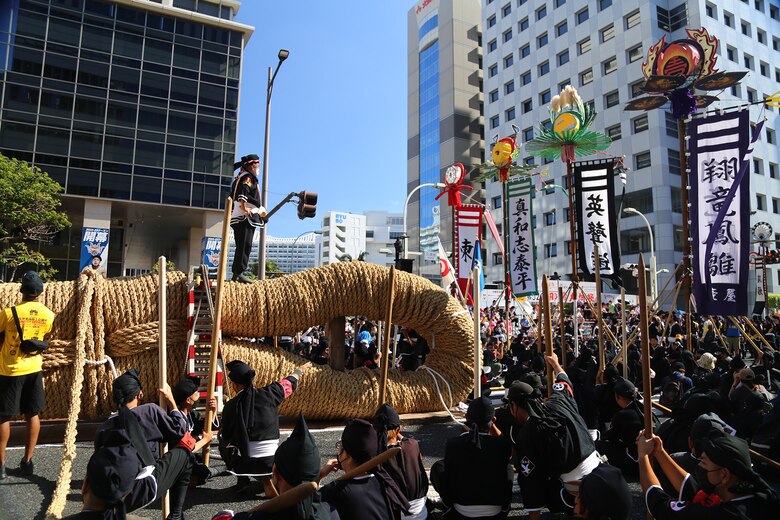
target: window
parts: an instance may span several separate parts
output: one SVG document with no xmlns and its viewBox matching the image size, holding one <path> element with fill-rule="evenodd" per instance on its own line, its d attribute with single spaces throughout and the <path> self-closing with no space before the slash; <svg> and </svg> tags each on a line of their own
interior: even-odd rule
<svg viewBox="0 0 780 520">
<path fill-rule="evenodd" d="M 497 48 L 497 41 L 495 38 L 488 43 L 488 53 L 495 51 Z"/>
<path fill-rule="evenodd" d="M 773 36 L 772 43 L 773 50 L 778 51 L 780 51 L 780 39 L 779 39 Z"/>
<path fill-rule="evenodd" d="M 601 11 L 612 5 L 612 0 L 598 0 L 598 10 Z"/>
<path fill-rule="evenodd" d="M 742 22 L 741 20 L 741 30 L 742 34 L 748 36 L 752 36 L 752 30 L 751 25 L 743 20 Z"/>
<path fill-rule="evenodd" d="M 545 61 L 538 66 L 539 76 L 543 76 L 547 74 L 550 70 L 549 61 Z"/>
<path fill-rule="evenodd" d="M 733 85 L 730 89 L 732 96 L 737 97 L 737 98 L 741 97 L 741 89 L 739 84 L 735 85 Z"/>
<path fill-rule="evenodd" d="M 756 210 L 761 211 L 766 211 L 766 199 L 765 195 L 761 194 L 756 194 Z"/>
<path fill-rule="evenodd" d="M 641 11 L 637 10 L 625 16 L 624 21 L 626 30 L 627 30 L 639 25 L 641 20 L 640 17 L 640 12 Z"/>
<path fill-rule="evenodd" d="M 545 244 L 544 248 L 544 252 L 545 258 L 557 257 L 557 243 L 553 243 L 551 244 Z"/>
<path fill-rule="evenodd" d="M 497 128 L 499 126 L 500 122 L 499 116 L 497 115 L 490 118 L 490 123 L 491 129 Z"/>
<path fill-rule="evenodd" d="M 644 114 L 631 120 L 632 122 L 632 129 L 634 134 L 640 133 L 648 129 L 648 118 L 647 114 Z"/>
<path fill-rule="evenodd" d="M 511 14 L 512 9 L 511 2 L 502 7 L 502 17 L 505 17 Z"/>
<path fill-rule="evenodd" d="M 604 95 L 604 102 L 605 108 L 609 108 L 618 104 L 619 104 L 619 92 L 616 90 L 611 92 Z"/>
<path fill-rule="evenodd" d="M 605 133 L 614 141 L 621 139 L 622 135 L 621 134 L 621 127 L 620 123 L 615 125 L 607 128 Z"/>
<path fill-rule="evenodd" d="M 512 39 L 512 30 L 510 29 L 506 31 L 505 31 L 502 36 L 503 40 L 504 44 Z"/>
<path fill-rule="evenodd" d="M 556 214 L 555 210 L 552 210 L 552 211 L 544 213 L 544 225 L 547 226 L 555 225 L 556 223 Z"/>
<path fill-rule="evenodd" d="M 569 53 L 568 49 L 563 51 L 557 55 L 557 60 L 558 66 L 564 65 L 570 61 Z"/>
<path fill-rule="evenodd" d="M 764 4 L 763 0 L 754 0 L 754 5 L 755 9 L 763 13 L 764 9 Z"/>
<path fill-rule="evenodd" d="M 502 207 L 502 196 L 496 196 L 491 199 L 491 204 L 493 209 L 498 209 Z"/>
<path fill-rule="evenodd" d="M 603 75 L 605 76 L 617 70 L 617 60 L 614 56 L 603 62 L 602 61 L 602 65 Z"/>
<path fill-rule="evenodd" d="M 755 174 L 764 176 L 763 165 L 763 161 L 759 158 L 753 158 L 753 170 Z"/>
<path fill-rule="evenodd" d="M 515 115 L 516 111 L 515 112 L 515 107 L 511 107 L 505 111 L 505 121 L 510 121 L 515 119 Z"/>
<path fill-rule="evenodd" d="M 675 138 L 679 138 L 679 127 L 677 119 L 676 120 L 671 112 L 665 112 L 665 131 L 667 136 Z"/>
<path fill-rule="evenodd" d="M 554 4 L 556 8 L 560 7 L 566 3 L 566 0 L 554 0 Z"/>
<path fill-rule="evenodd" d="M 769 165 L 769 174 L 770 178 L 775 179 L 779 178 L 778 177 L 778 165 L 770 162 Z"/>
<path fill-rule="evenodd" d="M 680 175 L 681 169 L 680 155 L 679 150 L 667 149 L 669 169 L 669 173 L 676 175 Z"/>
<path fill-rule="evenodd" d="M 642 88 L 644 84 L 644 81 L 638 81 L 633 83 L 629 84 L 630 97 L 637 97 L 645 93 Z"/>
<path fill-rule="evenodd" d="M 504 63 L 504 67 L 505 69 L 511 67 L 513 64 L 513 54 L 508 54 L 510 55 L 505 56 L 503 61 Z"/>
<path fill-rule="evenodd" d="M 521 75 L 521 81 L 522 85 L 527 85 L 531 82 L 532 78 L 530 70 L 526 72 Z"/>
<path fill-rule="evenodd" d="M 546 5 L 543 5 L 543 6 L 537 9 L 535 13 L 536 19 L 538 21 L 546 17 L 547 13 Z"/>
<path fill-rule="evenodd" d="M 575 16 L 577 25 L 581 24 L 588 20 L 589 18 L 589 12 L 587 7 L 577 12 Z"/>
<path fill-rule="evenodd" d="M 490 17 L 489 17 L 487 21 L 488 25 L 488 28 L 492 27 L 496 25 L 496 16 L 494 15 Z"/>
<path fill-rule="evenodd" d="M 774 20 L 780 20 L 780 8 L 777 7 L 779 6 L 771 5 L 770 5 L 769 9 L 770 13 L 770 17 Z"/>
<path fill-rule="evenodd" d="M 551 93 L 549 89 L 548 89 L 544 91 L 539 95 L 541 105 L 544 105 L 551 102 Z"/>
<path fill-rule="evenodd" d="M 761 61 L 759 66 L 760 74 L 768 78 L 769 76 L 769 67 L 768 63 Z"/>
<path fill-rule="evenodd" d="M 565 89 L 565 87 L 571 84 L 571 80 L 569 79 L 567 79 L 558 84 L 558 90 L 559 92 Z"/>
<path fill-rule="evenodd" d="M 497 64 L 494 64 L 490 66 L 488 70 L 489 74 L 489 77 L 493 77 L 497 75 L 498 71 L 498 67 Z"/>
<path fill-rule="evenodd" d="M 658 27 L 666 31 L 671 32 L 675 31 L 687 25 L 687 6 L 683 3 L 674 8 L 668 10 L 660 6 L 656 6 L 657 18 L 657 23 Z"/>
<path fill-rule="evenodd" d="M 736 49 L 730 46 L 727 46 L 726 51 L 727 59 L 731 60 L 729 61 L 737 62 L 737 53 Z"/>
<path fill-rule="evenodd" d="M 497 101 L 499 98 L 499 94 L 498 89 L 495 89 L 489 93 L 489 102 L 492 102 L 490 103 Z"/>
<path fill-rule="evenodd" d="M 709 17 L 717 20 L 717 7 L 711 3 L 707 2 L 705 9 L 706 15 Z"/>
<path fill-rule="evenodd" d="M 493 265 L 502 265 L 503 260 L 502 255 L 500 252 L 498 253 L 493 253 Z"/>
<path fill-rule="evenodd" d="M 568 25 L 567 21 L 563 21 L 555 27 L 556 36 L 558 36 L 559 37 L 568 32 Z"/>
<path fill-rule="evenodd" d="M 747 88 L 747 94 L 748 100 L 751 104 L 752 103 L 757 101 L 757 91 L 753 90 L 755 89 Z"/>
<path fill-rule="evenodd" d="M 723 23 L 729 27 L 734 28 L 734 21 L 733 14 L 730 13 L 726 11 L 724 11 L 723 18 Z"/>
<path fill-rule="evenodd" d="M 578 54 L 579 55 L 585 54 L 591 50 L 591 42 L 589 37 L 582 40 L 577 44 Z"/>
<path fill-rule="evenodd" d="M 610 40 L 614 38 L 615 34 L 614 29 L 614 24 L 610 24 L 600 30 L 600 39 L 602 43 Z"/>
<path fill-rule="evenodd" d="M 748 54 L 744 54 L 743 61 L 744 61 L 744 65 L 745 67 L 751 69 L 749 70 L 754 70 L 754 66 L 753 57 Z"/>
<path fill-rule="evenodd" d="M 642 59 L 644 56 L 643 49 L 641 44 L 633 47 L 627 50 L 627 61 L 630 63 Z"/>
<path fill-rule="evenodd" d="M 757 41 L 762 44 L 766 45 L 767 43 L 767 39 L 766 32 L 760 29 L 757 29 Z"/>
<path fill-rule="evenodd" d="M 651 166 L 651 155 L 649 151 L 645 151 L 635 155 L 634 156 L 635 169 L 638 170 L 643 168 L 647 168 Z"/>
<path fill-rule="evenodd" d="M 767 138 L 767 142 L 770 144 L 776 144 L 775 133 L 775 131 L 767 128 L 766 131 Z"/>
<path fill-rule="evenodd" d="M 531 98 L 529 98 L 522 102 L 522 112 L 525 113 L 531 112 L 533 108 L 533 102 Z"/>
<path fill-rule="evenodd" d="M 772 197 L 772 212 L 776 214 L 780 213 L 780 199 Z"/>
<path fill-rule="evenodd" d="M 592 69 L 586 69 L 588 70 L 582 72 L 579 76 L 580 80 L 580 85 L 583 86 L 592 82 L 593 80 L 593 74 Z"/>
<path fill-rule="evenodd" d="M 527 44 L 520 48 L 520 55 L 521 59 L 529 56 L 530 54 L 530 44 Z"/>
<path fill-rule="evenodd" d="M 537 38 L 537 48 L 539 48 L 543 47 L 548 44 L 548 34 L 545 32 Z"/>
<path fill-rule="evenodd" d="M 511 80 L 510 81 L 504 84 L 504 89 L 505 95 L 507 95 L 513 92 L 514 92 L 514 82 L 515 81 Z"/>
<path fill-rule="evenodd" d="M 527 30 L 529 26 L 529 22 L 528 17 L 525 17 L 518 23 L 519 31 L 520 32 Z"/>
<path fill-rule="evenodd" d="M 533 128 L 531 127 L 530 127 L 523 130 L 523 142 L 527 142 L 532 140 L 534 136 Z"/>
</svg>

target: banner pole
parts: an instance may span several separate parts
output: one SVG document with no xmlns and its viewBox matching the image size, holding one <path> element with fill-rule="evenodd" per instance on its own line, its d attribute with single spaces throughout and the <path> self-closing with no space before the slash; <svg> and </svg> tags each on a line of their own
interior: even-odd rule
<svg viewBox="0 0 780 520">
<path fill-rule="evenodd" d="M 567 161 L 568 196 L 570 228 L 570 253 L 572 265 L 571 282 L 572 280 L 572 310 L 573 324 L 574 354 L 576 358 L 579 354 L 579 335 L 578 308 L 577 284 L 578 280 L 577 261 L 576 230 L 575 219 L 576 221 L 576 212 L 573 195 L 574 189 L 574 182 L 573 163 Z"/>
<path fill-rule="evenodd" d="M 638 283 L 639 312 L 641 343 L 642 361 L 642 372 L 645 438 L 649 438 L 653 431 L 652 412 L 652 386 L 650 374 L 650 350 L 649 346 L 647 312 L 648 310 L 646 288 L 645 264 L 643 255 L 640 252 L 639 261 L 639 271 L 644 274 L 638 277 Z"/>
<path fill-rule="evenodd" d="M 167 317 L 167 261 L 165 255 L 158 258 L 158 370 L 158 384 L 160 389 L 165 388 L 167 381 L 167 337 L 166 333 Z M 167 518 L 170 510 L 169 495 L 167 492 L 163 496 L 161 502 L 161 512 L 163 520 Z M 167 443 L 160 443 L 160 453 L 161 457 L 167 453 L 168 449 Z M 166 399 L 161 395 L 159 398 L 159 405 L 165 410 L 167 406 Z"/>
<path fill-rule="evenodd" d="M 542 280 L 542 290 L 543 298 L 542 303 L 543 307 L 542 311 L 543 319 L 543 327 L 546 350 L 546 355 L 550 358 L 553 354 L 553 349 L 552 326 L 551 319 L 550 300 L 547 274 L 544 274 Z M 553 376 L 553 370 L 547 365 L 547 394 L 548 398 L 552 396 Z"/>
<path fill-rule="evenodd" d="M 474 385 L 473 397 L 476 399 L 481 397 L 481 383 L 482 367 L 481 369 L 482 355 L 480 329 L 480 308 L 479 273 L 478 269 L 472 269 L 472 296 L 474 308 L 473 316 L 474 320 Z"/>
<path fill-rule="evenodd" d="M 598 244 L 594 242 L 594 266 L 596 289 L 596 317 L 599 329 L 599 333 L 597 337 L 599 353 L 598 357 L 599 365 L 599 370 L 605 370 L 605 353 L 603 337 L 605 333 L 605 329 L 602 317 L 601 279 L 600 270 L 600 260 Z"/>
<path fill-rule="evenodd" d="M 691 283 L 692 279 L 691 274 L 691 251 L 689 221 L 690 216 L 688 206 L 689 202 L 688 189 L 688 164 L 686 154 L 686 146 L 685 142 L 686 128 L 683 118 L 679 118 L 678 123 L 679 148 L 681 183 L 682 225 L 683 250 L 684 272 L 685 287 L 684 296 L 686 315 L 686 346 L 687 350 L 692 350 L 691 333 Z"/>
</svg>

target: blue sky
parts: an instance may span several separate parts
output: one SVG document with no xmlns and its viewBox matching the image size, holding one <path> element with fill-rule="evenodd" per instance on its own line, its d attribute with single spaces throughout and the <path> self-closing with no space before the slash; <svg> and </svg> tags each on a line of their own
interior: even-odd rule
<svg viewBox="0 0 780 520">
<path fill-rule="evenodd" d="M 272 98 L 268 209 L 289 193 L 307 189 L 319 193 L 318 214 L 314 219 L 298 220 L 294 205 L 289 204 L 274 215 L 268 225 L 268 234 L 274 236 L 292 236 L 321 227 L 321 216 L 330 209 L 358 213 L 371 209 L 401 212 L 406 195 L 406 125 L 407 115 L 406 14 L 412 4 L 397 0 L 341 1 L 307 0 L 300 2 L 243 0 L 236 21 L 256 27 L 245 50 L 241 86 L 237 154 L 257 153 L 262 158 L 267 68 L 276 66 L 278 50 L 283 47 L 291 52 L 275 79 Z"/>
</svg>

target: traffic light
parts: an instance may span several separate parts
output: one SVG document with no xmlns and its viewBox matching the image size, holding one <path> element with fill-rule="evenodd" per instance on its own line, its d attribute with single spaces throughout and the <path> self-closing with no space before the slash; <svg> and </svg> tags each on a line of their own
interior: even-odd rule
<svg viewBox="0 0 780 520">
<path fill-rule="evenodd" d="M 774 249 L 776 250 L 771 250 L 766 252 L 764 257 L 765 265 L 780 264 L 780 250 Z"/>
<path fill-rule="evenodd" d="M 318 193 L 303 191 L 298 194 L 299 200 L 297 209 L 298 219 L 313 218 L 316 214 L 316 206 L 318 198 Z"/>
</svg>

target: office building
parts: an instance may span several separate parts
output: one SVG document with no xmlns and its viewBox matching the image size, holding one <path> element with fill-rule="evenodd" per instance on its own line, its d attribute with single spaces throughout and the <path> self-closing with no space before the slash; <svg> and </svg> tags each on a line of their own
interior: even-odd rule
<svg viewBox="0 0 780 520">
<path fill-rule="evenodd" d="M 109 276 L 147 272 L 161 254 L 183 269 L 200 262 L 201 238 L 220 235 L 223 205 L 230 188 L 236 141 L 242 54 L 253 28 L 234 21 L 241 2 L 230 0 L 9 0 L 0 4 L 2 87 L 0 130 L 0 153 L 35 164 L 63 186 L 63 206 L 73 225 L 59 234 L 53 244 L 40 246 L 64 280 L 77 277 L 83 227 L 110 229 L 107 264 Z"/>
<path fill-rule="evenodd" d="M 443 172 L 454 163 L 461 162 L 468 170 L 484 161 L 484 148 L 482 137 L 481 6 L 480 0 L 420 0 L 408 11 L 408 97 L 407 194 L 411 194 L 407 210 L 408 250 L 415 261 L 415 272 L 433 280 L 440 280 L 437 237 L 448 252 L 452 247 L 451 208 L 435 199 L 440 190 L 430 186 L 419 187 L 423 185 L 443 182 Z M 475 183 L 472 176 L 466 182 L 477 189 L 467 194 L 483 203 L 480 183 Z"/>
<path fill-rule="evenodd" d="M 316 267 L 319 263 L 321 243 L 320 232 L 311 231 L 295 237 L 277 237 L 267 236 L 266 249 L 267 260 L 274 262 L 281 273 L 289 274 Z M 253 246 L 249 260 L 250 271 L 257 272 L 258 256 L 259 233 L 257 231 L 253 238 Z M 235 252 L 235 242 L 231 230 L 229 239 L 228 260 L 228 277 Z"/>
<path fill-rule="evenodd" d="M 366 216 L 344 212 L 330 211 L 324 215 L 322 222 L 322 245 L 320 265 L 326 265 L 342 261 L 348 261 L 360 259 L 366 259 Z"/>
<path fill-rule="evenodd" d="M 538 124 L 549 118 L 548 106 L 552 97 L 569 83 L 577 88 L 584 102 L 594 102 L 598 115 L 592 129 L 607 133 L 614 141 L 607 153 L 624 157 L 628 172 L 624 206 L 637 209 L 647 217 L 653 229 L 658 268 L 673 272 L 683 253 L 680 159 L 677 122 L 666 107 L 646 112 L 627 112 L 622 109 L 627 100 L 642 94 L 638 87 L 644 83 L 641 67 L 649 48 L 664 36 L 667 42 L 688 37 L 684 29 L 703 27 L 720 40 L 717 69 L 728 71 L 748 70 L 740 85 L 717 94 L 721 100 L 710 107 L 729 107 L 756 100 L 780 89 L 780 4 L 769 0 L 721 2 L 703 0 L 673 3 L 659 0 L 549 0 L 532 2 L 525 0 L 487 0 L 483 10 L 483 57 L 485 104 L 485 138 L 510 135 L 512 123 L 520 128 L 519 141 L 530 140 Z M 769 119 L 754 152 L 751 168 L 752 222 L 767 221 L 780 233 L 780 159 L 777 148 L 777 111 L 771 108 L 763 114 L 761 105 L 750 107 L 751 120 L 755 122 L 764 115 Z M 539 190 L 534 201 L 537 267 L 539 274 L 557 272 L 566 277 L 571 273 L 568 199 L 560 189 Z M 639 252 L 650 254 L 650 239 L 647 227 L 640 216 L 623 214 L 619 220 L 623 262 L 637 262 Z M 501 187 L 496 183 L 487 183 L 487 199 L 500 223 Z M 499 280 L 504 278 L 500 255 L 491 254 L 487 261 L 487 280 Z M 558 161 L 546 165 L 551 182 L 566 187 L 565 166 Z M 629 274 L 623 277 L 628 289 L 635 289 L 637 280 Z M 780 285 L 780 271 L 770 277 L 770 288 Z M 671 274 L 659 274 L 659 291 Z M 623 186 L 616 180 L 616 195 L 620 195 Z M 530 161 L 521 147 L 520 161 Z"/>
<path fill-rule="evenodd" d="M 384 211 L 365 211 L 364 214 L 366 218 L 366 249 L 367 255 L 365 260 L 369 262 L 388 266 L 394 264 L 395 256 L 395 246 L 396 240 L 400 239 L 403 235 L 403 218 L 402 214 L 391 213 Z"/>
</svg>

